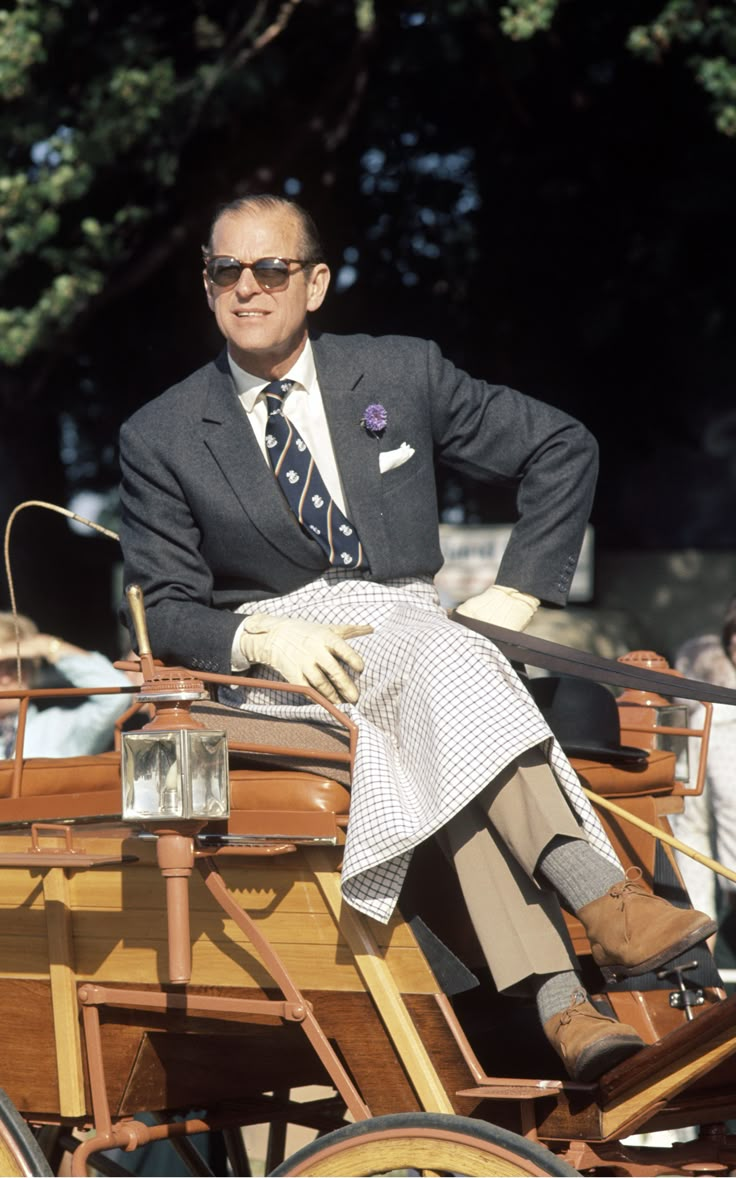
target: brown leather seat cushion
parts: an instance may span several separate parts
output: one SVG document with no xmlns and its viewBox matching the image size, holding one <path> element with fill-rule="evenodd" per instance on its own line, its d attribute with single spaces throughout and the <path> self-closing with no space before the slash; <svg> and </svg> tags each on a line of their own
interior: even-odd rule
<svg viewBox="0 0 736 1178">
<path fill-rule="evenodd" d="M 232 810 L 276 810 L 348 813 L 350 793 L 339 783 L 323 775 L 293 770 L 254 768 L 233 768 L 230 773 Z M 92 756 L 68 758 L 29 758 L 24 761 L 21 783 L 21 799 L 98 793 L 114 791 L 120 796 L 120 756 L 116 751 Z M 0 761 L 0 799 L 11 797 L 14 761 Z M 90 812 L 95 813 L 94 803 L 91 798 Z"/>
<path fill-rule="evenodd" d="M 629 797 L 646 794 L 665 794 L 673 791 L 675 772 L 675 754 L 665 750 L 651 750 L 645 762 L 623 766 L 619 764 L 615 766 L 608 763 L 571 758 L 571 764 L 586 787 L 604 797 Z"/>
<path fill-rule="evenodd" d="M 350 795 L 348 790 L 336 781 L 311 773 L 258 768 L 235 770 L 230 772 L 231 790 L 231 809 L 235 811 L 262 810 L 302 811 L 347 814 L 349 809 Z"/>
<path fill-rule="evenodd" d="M 94 755 L 65 758 L 28 758 L 24 761 L 21 782 L 21 796 L 28 797 L 74 794 L 115 789 L 120 790 L 120 756 L 116 751 Z M 11 760 L 0 761 L 0 798 L 11 797 L 12 780 L 15 762 Z"/>
</svg>

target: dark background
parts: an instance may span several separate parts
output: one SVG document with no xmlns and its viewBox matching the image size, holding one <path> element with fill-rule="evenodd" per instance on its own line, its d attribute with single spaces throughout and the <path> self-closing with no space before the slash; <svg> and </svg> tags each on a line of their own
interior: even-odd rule
<svg viewBox="0 0 736 1178">
<path fill-rule="evenodd" d="M 75 6 L 48 38 L 48 57 L 33 69 L 28 94 L 5 101 L 6 175 L 23 168 L 31 146 L 58 125 L 72 126 L 95 171 L 93 184 L 63 207 L 53 257 L 46 246 L 31 248 L 4 272 L 3 306 L 32 309 L 50 274 L 68 265 L 80 248 L 79 221 L 91 213 L 112 225 L 118 208 L 134 204 L 146 210 L 133 230 L 122 224 L 96 261 L 105 283 L 66 323 L 50 323 L 24 359 L 6 365 L 0 392 L 0 505 L 4 519 L 25 498 L 65 503 L 84 490 L 108 494 L 103 520 L 115 529 L 116 441 L 119 422 L 137 406 L 209 359 L 220 344 L 201 289 L 199 249 L 217 204 L 248 191 L 288 192 L 312 210 L 322 230 L 335 284 L 314 325 L 326 330 L 409 333 L 434 338 L 452 360 L 472 373 L 548 400 L 583 420 L 601 441 L 602 469 L 593 521 L 599 551 L 674 549 L 733 550 L 736 512 L 734 373 L 736 240 L 733 229 L 735 141 L 717 130 L 707 97 L 694 81 L 687 48 L 674 46 L 658 63 L 637 58 L 626 45 L 630 28 L 657 15 L 663 0 L 563 1 L 549 32 L 519 43 L 500 32 L 500 3 L 295 3 L 275 36 L 258 39 L 289 5 L 250 5 L 251 41 L 238 32 L 225 3 L 182 3 L 170 17 L 155 5 Z M 113 652 L 116 545 L 95 535 L 77 535 L 56 515 L 29 509 L 14 523 L 11 552 L 19 609 L 81 643 Z M 124 143 L 94 85 L 126 54 L 140 71 L 170 60 L 179 89 L 139 137 Z M 475 486 L 442 477 L 442 507 L 463 501 L 468 523 L 510 518 L 514 505 Z M 206 99 L 201 66 L 224 60 L 226 67 Z M 174 182 L 164 182 L 150 170 L 168 151 L 176 161 Z"/>
</svg>

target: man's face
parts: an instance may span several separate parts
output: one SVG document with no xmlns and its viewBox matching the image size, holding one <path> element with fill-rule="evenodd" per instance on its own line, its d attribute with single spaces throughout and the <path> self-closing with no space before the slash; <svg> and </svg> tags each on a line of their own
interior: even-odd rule
<svg viewBox="0 0 736 1178">
<path fill-rule="evenodd" d="M 238 365 L 255 375 L 270 379 L 284 375 L 302 350 L 307 336 L 307 313 L 316 310 L 324 299 L 329 282 L 329 268 L 321 262 L 308 271 L 291 264 L 288 285 L 272 290 L 261 289 L 251 269 L 244 269 L 233 287 L 221 288 L 211 282 L 205 272 L 204 279 L 208 303 L 227 342 L 229 353 Z M 250 211 L 224 214 L 215 226 L 211 254 L 231 256 L 243 262 L 252 262 L 266 257 L 303 258 L 297 217 L 287 209 L 269 211 Z"/>
</svg>

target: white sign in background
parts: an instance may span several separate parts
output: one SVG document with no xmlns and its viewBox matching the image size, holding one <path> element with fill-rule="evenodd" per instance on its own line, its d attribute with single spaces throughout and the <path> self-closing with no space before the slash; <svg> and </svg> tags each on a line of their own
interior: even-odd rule
<svg viewBox="0 0 736 1178">
<path fill-rule="evenodd" d="M 494 583 L 501 559 L 514 525 L 482 525 L 440 524 L 440 541 L 445 563 L 435 579 L 442 603 L 447 608 L 453 607 Z M 570 602 L 586 602 L 592 600 L 594 587 L 594 529 L 589 525 L 586 529 L 584 541 L 569 598 Z"/>
</svg>

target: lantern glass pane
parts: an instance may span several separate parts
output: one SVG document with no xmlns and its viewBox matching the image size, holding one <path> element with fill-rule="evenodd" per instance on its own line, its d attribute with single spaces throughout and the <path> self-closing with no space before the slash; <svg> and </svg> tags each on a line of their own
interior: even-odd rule
<svg viewBox="0 0 736 1178">
<path fill-rule="evenodd" d="M 159 732 L 124 733 L 122 751 L 123 817 L 128 820 L 165 817 L 178 818 L 185 817 L 178 732 Z"/>
<path fill-rule="evenodd" d="M 123 819 L 143 821 L 155 819 L 220 819 L 229 816 L 229 781 L 226 733 L 192 729 L 154 729 L 123 734 L 122 751 Z"/>
<path fill-rule="evenodd" d="M 187 730 L 183 735 L 188 742 L 187 764 L 190 793 L 189 816 L 213 819 L 227 817 L 229 813 L 229 785 L 226 735 L 220 732 Z"/>
</svg>

